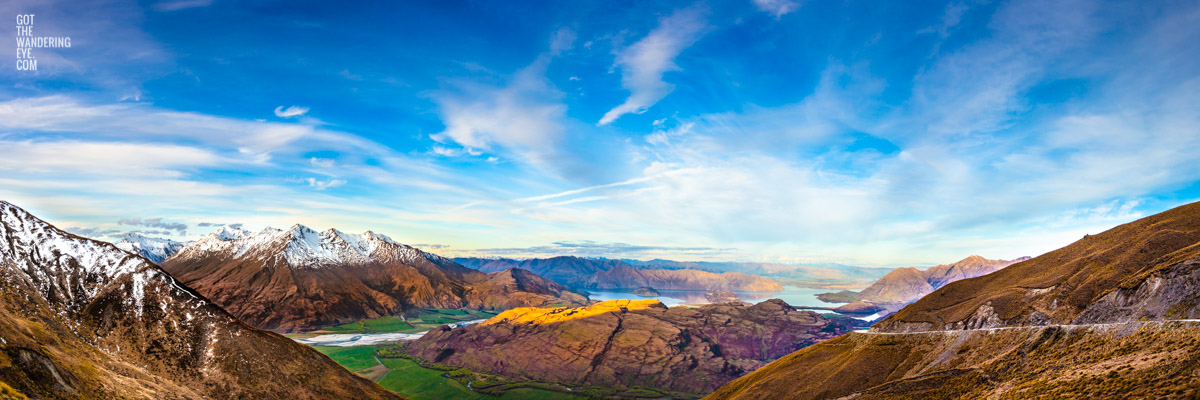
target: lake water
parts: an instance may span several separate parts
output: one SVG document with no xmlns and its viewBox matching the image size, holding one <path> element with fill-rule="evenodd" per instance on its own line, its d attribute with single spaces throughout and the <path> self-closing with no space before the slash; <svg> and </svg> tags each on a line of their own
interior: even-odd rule
<svg viewBox="0 0 1200 400">
<path fill-rule="evenodd" d="M 755 303 L 774 298 L 778 298 L 796 307 L 821 307 L 830 308 L 839 306 L 846 303 L 824 303 L 815 297 L 821 293 L 836 292 L 836 290 L 807 288 L 791 286 L 785 286 L 785 290 L 773 292 L 735 292 L 739 298 L 746 302 Z M 695 290 L 657 290 L 661 296 L 647 296 L 633 295 L 632 291 L 620 290 L 588 290 L 590 299 L 600 301 L 623 299 L 658 299 L 668 306 L 706 304 L 710 303 L 705 297 L 707 291 Z"/>
<path fill-rule="evenodd" d="M 386 343 L 390 343 L 403 340 L 416 340 L 423 336 L 426 332 L 420 332 L 416 333 L 389 333 L 367 334 L 327 334 L 304 338 L 296 338 L 295 341 L 304 344 L 312 346 L 330 346 L 341 347 L 364 346 Z M 480 319 L 447 324 L 450 328 L 454 328 L 483 322 L 486 319 Z"/>
<path fill-rule="evenodd" d="M 838 290 L 824 289 L 819 289 L 791 286 L 785 286 L 785 290 L 774 292 L 735 292 L 741 300 L 752 303 L 756 303 L 770 299 L 777 298 L 782 300 L 795 307 L 835 308 L 847 303 L 828 303 L 818 300 L 816 295 L 822 293 L 836 292 Z M 707 291 L 693 290 L 657 290 L 661 296 L 643 296 L 632 294 L 632 291 L 616 290 L 589 290 L 589 298 L 593 300 L 602 301 L 622 299 L 657 299 L 669 307 L 681 305 L 697 305 L 710 303 L 705 297 Z M 878 314 L 866 317 L 854 316 L 857 318 L 869 321 L 879 318 Z"/>
</svg>

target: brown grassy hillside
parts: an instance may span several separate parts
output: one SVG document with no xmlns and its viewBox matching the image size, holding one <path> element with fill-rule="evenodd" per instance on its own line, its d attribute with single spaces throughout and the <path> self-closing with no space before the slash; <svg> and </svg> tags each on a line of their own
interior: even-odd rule
<svg viewBox="0 0 1200 400">
<path fill-rule="evenodd" d="M 1143 322 L 1082 328 L 1040 327 L 1020 327 L 989 331 L 959 331 L 948 333 L 880 334 L 852 333 L 805 348 L 722 387 L 704 399 L 829 399 L 852 395 L 857 399 L 998 399 L 1153 398 L 1157 399 L 1192 398 L 1200 393 L 1200 322 Z"/>
<path fill-rule="evenodd" d="M 875 325 L 873 329 L 892 332 L 978 326 L 1035 324 L 1044 323 L 1070 323 L 1086 308 L 1108 292 L 1121 288 L 1134 288 L 1155 272 L 1200 255 L 1200 203 L 1193 203 L 1116 227 L 1100 234 L 1087 236 L 1068 246 L 982 277 L 953 282 L 901 310 Z"/>
<path fill-rule="evenodd" d="M 577 386 L 600 386 L 614 388 L 641 388 L 689 393 L 686 397 L 698 397 L 743 374 L 802 347 L 853 329 L 843 321 L 829 319 L 809 311 L 797 311 L 777 298 L 754 305 L 735 303 L 707 305 L 698 308 L 676 307 L 668 308 L 656 300 L 613 300 L 577 308 L 523 308 L 506 311 L 483 323 L 454 329 L 436 329 L 408 345 L 411 354 L 439 363 L 500 375 Z"/>
</svg>

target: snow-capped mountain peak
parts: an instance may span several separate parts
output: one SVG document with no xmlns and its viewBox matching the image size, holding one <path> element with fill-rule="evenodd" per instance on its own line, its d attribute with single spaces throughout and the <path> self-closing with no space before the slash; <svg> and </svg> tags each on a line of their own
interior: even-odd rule
<svg viewBox="0 0 1200 400">
<path fill-rule="evenodd" d="M 166 259 L 193 242 L 179 242 L 163 238 L 153 238 L 137 233 L 132 232 L 127 234 L 119 241 L 113 243 L 119 248 L 126 251 L 143 256 L 155 263 L 161 263 Z"/>
<path fill-rule="evenodd" d="M 252 236 L 254 233 L 239 226 L 224 225 L 211 235 L 215 235 L 216 239 L 227 241 L 232 240 L 243 239 Z"/>
<path fill-rule="evenodd" d="M 384 242 L 369 234 L 354 235 L 331 229 L 318 233 L 302 225 L 296 225 L 289 231 L 290 235 L 284 255 L 290 265 L 295 266 L 315 266 L 333 264 L 359 264 L 371 262 L 373 252 Z"/>
<path fill-rule="evenodd" d="M 267 228 L 255 234 L 249 234 L 243 229 L 224 227 L 180 251 L 178 257 L 193 259 L 200 257 L 217 256 L 247 257 L 284 264 L 294 268 L 313 268 L 332 265 L 364 265 L 369 263 L 399 261 L 411 264 L 425 261 L 431 258 L 441 260 L 437 256 L 425 253 L 415 248 L 397 242 L 385 235 L 369 231 L 358 234 L 347 233 L 336 229 L 330 229 L 320 232 L 301 224 L 296 224 L 285 230 Z"/>
</svg>

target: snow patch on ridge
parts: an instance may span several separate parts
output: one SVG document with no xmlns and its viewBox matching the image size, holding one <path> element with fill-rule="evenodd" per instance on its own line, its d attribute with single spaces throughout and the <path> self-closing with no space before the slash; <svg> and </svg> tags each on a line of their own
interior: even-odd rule
<svg viewBox="0 0 1200 400">
<path fill-rule="evenodd" d="M 161 264 L 166 259 L 180 250 L 194 242 L 179 242 L 163 238 L 151 238 L 138 233 L 128 233 L 119 241 L 114 243 L 119 249 L 132 253 L 140 255 L 148 259 L 157 264 Z"/>
<path fill-rule="evenodd" d="M 131 279 L 126 298 L 136 307 L 136 313 L 140 316 L 144 304 L 147 286 L 155 281 L 167 283 L 170 289 L 194 295 L 180 287 L 172 278 L 144 259 L 133 255 L 112 244 L 76 236 L 60 230 L 10 203 L 0 201 L 0 260 L 14 268 L 10 269 L 16 276 L 5 275 L 5 279 L 23 279 L 33 285 L 41 295 L 53 304 L 64 306 L 63 311 L 79 311 L 101 292 L 126 275 Z"/>
<path fill-rule="evenodd" d="M 312 268 L 330 265 L 360 265 L 375 262 L 398 261 L 407 263 L 428 262 L 429 257 L 436 257 L 395 241 L 388 236 L 369 231 L 359 234 L 349 234 L 333 228 L 319 233 L 305 225 L 297 224 L 286 230 L 267 228 L 255 234 L 250 234 L 246 231 L 224 227 L 219 231 L 208 235 L 180 251 L 176 257 L 185 258 L 204 258 L 208 257 L 231 258 L 252 258 L 260 260 L 274 259 L 285 263 L 289 266 Z"/>
<path fill-rule="evenodd" d="M 243 239 L 254 235 L 251 231 L 239 227 L 235 227 L 228 225 L 224 225 L 211 235 L 213 235 L 220 240 L 226 241 L 230 240 Z"/>
</svg>

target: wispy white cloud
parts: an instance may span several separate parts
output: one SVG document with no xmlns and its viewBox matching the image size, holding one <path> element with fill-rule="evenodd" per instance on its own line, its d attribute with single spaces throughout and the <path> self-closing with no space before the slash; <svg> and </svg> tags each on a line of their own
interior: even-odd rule
<svg viewBox="0 0 1200 400">
<path fill-rule="evenodd" d="M 962 2 L 950 2 L 945 9 L 939 25 L 927 27 L 918 31 L 919 34 L 930 33 L 935 33 L 944 38 L 950 34 L 950 31 L 960 23 L 963 15 L 969 10 L 970 6 Z"/>
<path fill-rule="evenodd" d="M 189 225 L 177 222 L 165 222 L 163 217 L 150 218 L 133 217 L 131 218 L 122 218 L 117 221 L 118 225 L 138 226 L 163 229 L 169 231 L 176 231 L 181 235 L 185 235 Z"/>
<path fill-rule="evenodd" d="M 432 136 L 435 140 L 455 142 L 467 147 L 487 151 L 499 150 L 494 146 L 502 146 L 535 161 L 546 158 L 548 153 L 554 152 L 564 129 L 561 120 L 565 115 L 566 107 L 554 100 L 561 98 L 561 92 L 549 85 L 544 76 L 544 61 L 540 61 L 518 72 L 505 87 L 490 87 L 472 83 L 462 83 L 460 90 L 454 93 L 441 93 L 435 97 L 446 126 L 445 130 Z"/>
<path fill-rule="evenodd" d="M 309 108 L 292 105 L 285 108 L 282 106 L 277 107 L 274 111 L 274 113 L 277 117 L 284 118 L 292 118 L 304 115 L 309 111 Z"/>
<path fill-rule="evenodd" d="M 668 71 L 680 70 L 674 61 L 679 54 L 698 40 L 707 27 L 707 23 L 704 10 L 696 6 L 677 11 L 671 15 L 661 19 L 658 26 L 642 39 L 617 53 L 616 64 L 622 70 L 622 86 L 630 92 L 630 96 L 621 104 L 606 112 L 598 123 L 604 126 L 615 121 L 623 115 L 631 113 L 642 113 L 674 90 L 674 86 L 664 81 L 662 76 Z"/>
<path fill-rule="evenodd" d="M 478 156 L 483 153 L 478 149 L 468 147 L 454 148 L 438 145 L 434 145 L 431 149 L 431 153 L 444 157 L 458 157 L 466 155 L 473 156 Z"/>
<path fill-rule="evenodd" d="M 183 174 L 182 170 L 193 168 L 214 166 L 226 162 L 236 162 L 211 151 L 179 145 L 112 142 L 88 142 L 72 140 L 59 141 L 9 140 L 0 140 L 0 170 L 24 173 L 51 173 L 141 177 L 177 177 Z"/>
<path fill-rule="evenodd" d="M 509 257 L 543 257 L 561 255 L 573 255 L 583 257 L 619 257 L 648 259 L 668 255 L 675 257 L 686 255 L 690 257 L 703 256 L 718 256 L 726 254 L 736 249 L 730 248 L 674 246 L 641 245 L 617 242 L 598 242 L 590 240 L 579 240 L 575 241 L 558 241 L 548 245 L 511 248 L 491 248 L 475 249 L 460 253 L 464 255 L 477 255 L 490 256 L 501 255 Z"/>
<path fill-rule="evenodd" d="M 1006 128 L 1030 106 L 1023 95 L 1031 87 L 1042 80 L 1070 50 L 1078 48 L 1093 38 L 1101 23 L 1093 14 L 1097 6 L 1091 2 L 1082 0 L 1051 3 L 1016 1 L 1002 6 L 993 18 L 991 24 L 995 31 L 992 37 L 981 40 L 941 57 L 914 79 L 913 109 L 910 114 L 914 124 L 922 124 L 924 129 L 910 131 L 937 135 L 967 135 L 995 132 Z"/>
<path fill-rule="evenodd" d="M 162 0 L 154 3 L 152 7 L 156 10 L 161 11 L 175 11 L 192 8 L 206 7 L 212 4 L 213 0 Z"/>
<path fill-rule="evenodd" d="M 773 15 L 778 19 L 785 15 L 798 9 L 800 5 L 798 2 L 790 0 L 753 0 L 754 5 L 760 10 Z"/>
<path fill-rule="evenodd" d="M 343 179 L 332 179 L 323 181 L 315 178 L 310 177 L 303 180 L 310 187 L 316 190 L 324 190 L 344 185 L 348 182 Z"/>
<path fill-rule="evenodd" d="M 466 80 L 456 80 L 454 89 L 436 93 L 433 97 L 446 128 L 441 132 L 431 135 L 434 140 L 445 143 L 452 142 L 464 147 L 460 150 L 437 145 L 432 148 L 433 153 L 444 156 L 455 156 L 463 154 L 479 155 L 484 152 L 495 153 L 505 152 L 514 154 L 526 162 L 551 169 L 562 155 L 560 146 L 563 140 L 567 107 L 562 103 L 563 93 L 553 86 L 545 76 L 546 69 L 554 56 L 570 48 L 576 37 L 570 29 L 562 28 L 553 35 L 549 52 L 541 55 L 531 64 L 509 77 L 504 85 L 497 86 Z"/>
<path fill-rule="evenodd" d="M 577 34 L 569 28 L 564 27 L 559 29 L 552 35 L 550 45 L 550 54 L 554 56 L 560 55 L 564 52 L 572 49 L 577 38 Z"/>
<path fill-rule="evenodd" d="M 347 69 L 342 69 L 338 75 L 348 80 L 355 81 L 362 81 L 366 78 L 359 74 L 352 73 Z"/>
<path fill-rule="evenodd" d="M 350 166 L 349 169 L 386 167 L 392 171 L 423 171 L 425 175 L 435 175 L 437 168 L 395 153 L 388 147 L 354 134 L 325 128 L 316 121 L 302 119 L 296 122 L 248 120 L 164 109 L 141 103 L 107 103 L 93 104 L 71 96 L 55 95 L 42 97 L 22 98 L 0 102 L 0 132 L 7 132 L 12 140 L 22 136 L 39 137 L 86 138 L 90 141 L 133 143 L 183 143 L 223 156 L 227 161 L 252 163 L 262 165 L 274 161 L 277 153 L 295 157 L 306 151 L 335 151 L 358 158 L 373 157 L 376 161 L 376 167 Z M 370 172 L 382 180 L 393 173 Z M 297 159 L 309 164 L 311 158 L 306 155 Z"/>
<path fill-rule="evenodd" d="M 314 157 L 310 157 L 310 164 L 314 167 L 326 168 L 330 168 L 334 166 L 335 160 L 331 159 Z"/>
</svg>

